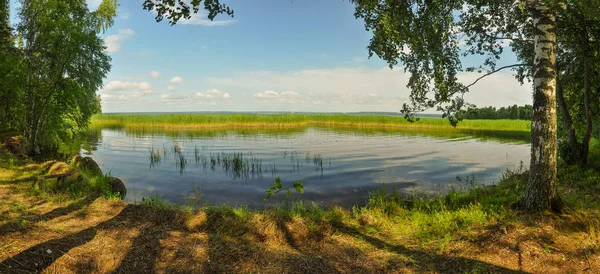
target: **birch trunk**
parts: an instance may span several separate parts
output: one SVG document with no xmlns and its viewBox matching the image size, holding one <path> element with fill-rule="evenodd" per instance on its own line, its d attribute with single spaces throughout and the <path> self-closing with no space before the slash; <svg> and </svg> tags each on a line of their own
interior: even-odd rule
<svg viewBox="0 0 600 274">
<path fill-rule="evenodd" d="M 541 211 L 551 209 L 555 211 L 561 211 L 562 203 L 556 189 L 557 137 L 556 100 L 556 26 L 556 17 L 553 9 L 541 0 L 527 0 L 527 6 L 532 15 L 535 31 L 534 35 L 535 53 L 533 72 L 534 97 L 531 133 L 532 138 L 530 171 L 529 180 L 521 205 L 528 211 Z"/>
</svg>

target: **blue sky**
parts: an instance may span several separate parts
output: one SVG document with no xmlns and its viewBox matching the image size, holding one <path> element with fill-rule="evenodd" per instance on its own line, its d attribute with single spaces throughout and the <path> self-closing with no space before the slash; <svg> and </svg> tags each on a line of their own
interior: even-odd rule
<svg viewBox="0 0 600 274">
<path fill-rule="evenodd" d="M 390 70 L 386 63 L 376 57 L 369 59 L 366 47 L 372 34 L 364 30 L 363 21 L 353 18 L 353 4 L 343 0 L 231 0 L 225 2 L 235 10 L 235 18 L 220 15 L 213 23 L 207 20 L 205 14 L 196 15 L 190 20 L 171 27 L 166 21 L 156 23 L 152 14 L 142 9 L 142 0 L 119 0 L 118 17 L 113 27 L 103 35 L 112 60 L 112 69 L 99 92 L 103 99 L 103 112 L 200 111 L 329 111 L 342 112 L 365 111 L 398 111 L 408 98 L 409 91 L 405 86 L 409 76 L 401 68 Z M 465 98 L 474 104 L 499 106 L 532 103 L 530 85 L 520 86 L 508 72 L 494 75 L 474 86 Z M 469 83 L 480 75 L 465 72 L 459 78 Z M 100 0 L 88 0 L 92 10 Z M 506 54 L 507 63 L 514 60 L 514 56 Z"/>
</svg>

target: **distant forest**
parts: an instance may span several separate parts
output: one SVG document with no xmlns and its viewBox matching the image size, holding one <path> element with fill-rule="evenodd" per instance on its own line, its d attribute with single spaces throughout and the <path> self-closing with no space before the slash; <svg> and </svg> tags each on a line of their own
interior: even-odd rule
<svg viewBox="0 0 600 274">
<path fill-rule="evenodd" d="M 466 110 L 461 112 L 463 119 L 508 119 L 531 120 L 532 112 L 532 105 L 519 106 L 515 105 L 507 107 L 502 107 L 497 109 L 496 107 L 470 108 Z"/>
</svg>

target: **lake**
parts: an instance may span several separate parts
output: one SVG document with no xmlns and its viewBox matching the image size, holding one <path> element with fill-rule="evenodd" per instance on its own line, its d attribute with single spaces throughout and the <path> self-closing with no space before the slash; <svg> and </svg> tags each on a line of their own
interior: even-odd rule
<svg viewBox="0 0 600 274">
<path fill-rule="evenodd" d="M 85 140 L 81 154 L 89 155 L 98 162 L 103 171 L 123 180 L 128 190 L 126 200 L 130 202 L 140 202 L 142 198 L 157 195 L 170 202 L 183 203 L 192 200 L 213 205 L 246 205 L 253 208 L 263 207 L 265 192 L 273 183 L 276 177 L 280 177 L 284 186 L 291 186 L 294 181 L 303 180 L 305 194 L 293 193 L 291 198 L 316 203 L 323 206 L 343 206 L 364 205 L 369 193 L 385 184 L 388 190 L 394 190 L 406 195 L 443 193 L 452 188 L 461 189 L 466 185 L 457 181 L 456 177 L 474 177 L 478 183 L 487 184 L 497 182 L 503 171 L 516 168 L 523 162 L 526 167 L 529 162 L 530 145 L 525 140 L 493 138 L 460 134 L 429 134 L 413 132 L 381 132 L 366 130 L 335 129 L 310 127 L 295 130 L 243 131 L 228 130 L 191 132 L 165 131 L 140 131 L 132 132 L 121 129 L 99 129 L 91 132 Z M 280 203 L 285 198 L 277 197 L 269 199 L 269 205 Z"/>
</svg>

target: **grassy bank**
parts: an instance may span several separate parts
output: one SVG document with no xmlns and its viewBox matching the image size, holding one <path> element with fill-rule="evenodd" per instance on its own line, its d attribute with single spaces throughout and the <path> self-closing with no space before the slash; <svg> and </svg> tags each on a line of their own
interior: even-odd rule
<svg viewBox="0 0 600 274">
<path fill-rule="evenodd" d="M 523 192 L 527 177 L 527 172 L 507 172 L 497 186 L 482 187 L 470 182 L 465 183 L 464 192 L 452 192 L 444 196 L 426 199 L 399 196 L 381 189 L 372 193 L 366 206 L 351 209 L 325 208 L 298 202 L 288 207 L 278 207 L 266 210 L 251 210 L 241 207 L 209 207 L 198 204 L 179 206 L 166 204 L 159 199 L 146 199 L 139 205 L 128 204 L 101 194 L 101 188 L 84 188 L 90 191 L 73 192 L 67 189 L 57 190 L 50 185 L 42 191 L 31 191 L 30 184 L 19 179 L 43 172 L 43 166 L 21 163 L 4 154 L 0 163 L 0 273 L 22 272 L 95 273 L 250 273 L 379 273 L 383 272 L 496 273 L 537 272 L 560 273 L 598 273 L 600 269 L 600 174 L 594 171 L 560 167 L 559 186 L 567 207 L 562 215 L 551 214 L 529 215 L 512 208 Z"/>
<path fill-rule="evenodd" d="M 233 114 L 105 114 L 97 115 L 92 118 L 92 127 L 121 127 L 130 129 L 141 128 L 183 129 L 214 128 L 280 128 L 304 126 L 310 125 L 315 126 L 331 126 L 363 128 L 387 128 L 420 129 L 455 130 L 446 119 L 422 118 L 412 124 L 401 117 L 391 116 L 356 115 L 342 114 Z M 465 120 L 458 125 L 456 129 L 465 130 L 481 130 L 504 131 L 529 132 L 530 128 L 530 121 L 516 120 Z"/>
</svg>

